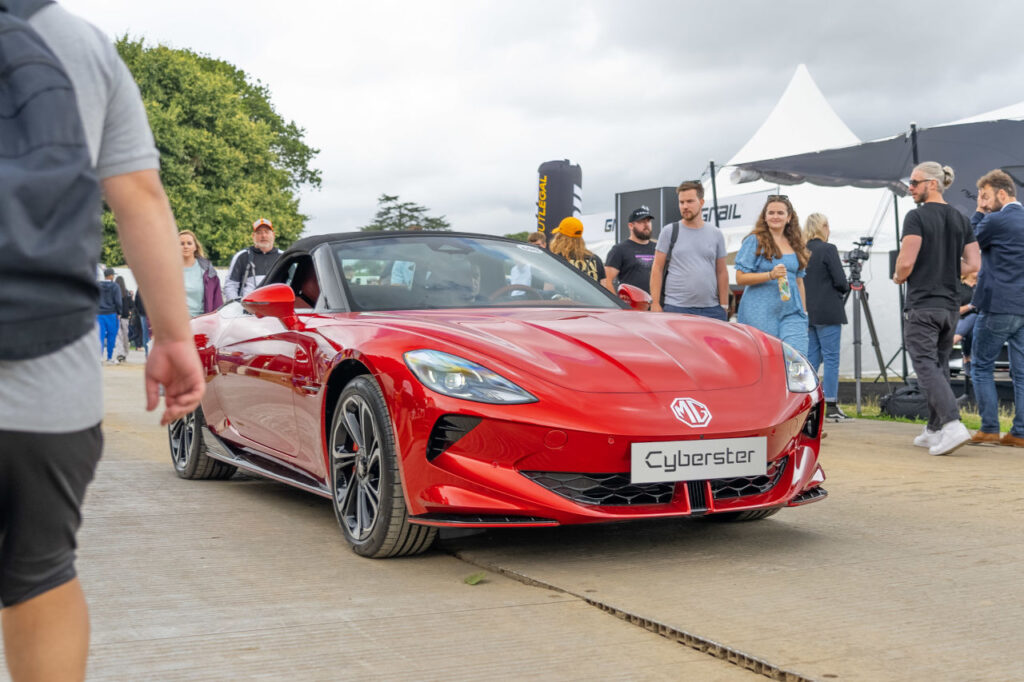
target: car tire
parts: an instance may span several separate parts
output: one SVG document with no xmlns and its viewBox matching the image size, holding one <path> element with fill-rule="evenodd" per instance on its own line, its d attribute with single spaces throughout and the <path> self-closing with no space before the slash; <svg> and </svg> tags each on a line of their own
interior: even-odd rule
<svg viewBox="0 0 1024 682">
<path fill-rule="evenodd" d="M 198 479 L 221 480 L 230 478 L 235 472 L 237 467 L 215 459 L 206 455 L 201 428 L 206 424 L 200 406 L 194 411 L 168 425 L 168 433 L 172 462 L 178 477 L 185 479 Z"/>
<path fill-rule="evenodd" d="M 437 534 L 436 528 L 409 523 L 397 459 L 393 430 L 381 389 L 371 376 L 361 375 L 349 382 L 342 391 L 334 410 L 329 440 L 332 505 L 342 533 L 357 554 L 372 558 L 382 558 L 420 554 L 431 546 Z"/>
<path fill-rule="evenodd" d="M 707 515 L 705 518 L 712 521 L 725 522 L 746 522 L 759 520 L 767 518 L 779 512 L 781 508 L 777 507 L 776 508 L 762 509 L 733 512 L 726 512 Z"/>
</svg>

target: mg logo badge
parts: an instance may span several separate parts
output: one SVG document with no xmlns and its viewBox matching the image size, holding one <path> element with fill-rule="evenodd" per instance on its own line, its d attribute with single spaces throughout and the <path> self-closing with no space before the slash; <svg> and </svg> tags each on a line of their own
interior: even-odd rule
<svg viewBox="0 0 1024 682">
<path fill-rule="evenodd" d="M 710 423 L 712 416 L 707 407 L 702 403 L 692 398 L 676 398 L 671 405 L 671 409 L 675 417 L 686 425 L 694 428 L 705 427 Z"/>
</svg>

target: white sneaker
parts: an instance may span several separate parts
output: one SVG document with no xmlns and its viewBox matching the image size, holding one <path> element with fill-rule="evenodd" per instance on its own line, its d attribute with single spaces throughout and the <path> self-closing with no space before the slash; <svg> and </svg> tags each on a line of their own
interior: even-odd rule
<svg viewBox="0 0 1024 682">
<path fill-rule="evenodd" d="M 929 449 L 938 442 L 941 432 L 942 431 L 932 431 L 926 426 L 920 435 L 919 435 L 913 440 L 913 444 L 918 447 L 929 448 Z"/>
<path fill-rule="evenodd" d="M 944 425 L 938 435 L 939 437 L 929 450 L 931 455 L 945 455 L 950 454 L 963 445 L 970 441 L 971 435 L 968 429 L 959 420 L 952 421 Z"/>
</svg>

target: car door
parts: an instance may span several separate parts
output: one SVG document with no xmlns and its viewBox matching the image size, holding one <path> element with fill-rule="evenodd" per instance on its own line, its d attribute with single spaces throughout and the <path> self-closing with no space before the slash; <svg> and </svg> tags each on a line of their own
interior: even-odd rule
<svg viewBox="0 0 1024 682">
<path fill-rule="evenodd" d="M 320 483 L 328 485 L 322 437 L 325 432 L 323 421 L 325 393 L 324 377 L 334 357 L 340 350 L 322 337 L 316 329 L 321 326 L 337 324 L 337 319 L 329 313 L 346 312 L 340 301 L 330 301 L 321 288 L 321 280 L 338 280 L 330 252 L 322 249 L 315 252 L 312 258 L 299 264 L 292 279 L 292 285 L 296 293 L 296 313 L 300 322 L 299 328 L 293 336 L 295 351 L 292 384 L 299 444 L 297 457 L 302 467 Z M 334 298 L 339 299 L 340 286 L 326 287 L 335 292 Z"/>
<path fill-rule="evenodd" d="M 245 441 L 268 454 L 294 459 L 300 447 L 293 400 L 293 372 L 296 348 L 294 334 L 279 318 L 257 316 L 246 312 L 233 321 L 217 348 L 218 396 L 228 421 L 227 426 Z"/>
</svg>

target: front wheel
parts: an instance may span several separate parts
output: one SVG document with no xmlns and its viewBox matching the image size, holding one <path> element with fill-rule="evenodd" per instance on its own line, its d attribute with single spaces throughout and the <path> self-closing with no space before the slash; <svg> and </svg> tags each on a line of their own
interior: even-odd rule
<svg viewBox="0 0 1024 682">
<path fill-rule="evenodd" d="M 379 558 L 417 554 L 427 550 L 436 538 L 436 528 L 409 523 L 398 466 L 393 434 L 384 398 L 378 385 L 371 377 L 364 375 L 355 378 L 343 389 L 335 409 L 330 435 L 331 481 L 333 507 L 343 534 L 356 553 L 366 557 Z"/>
</svg>

